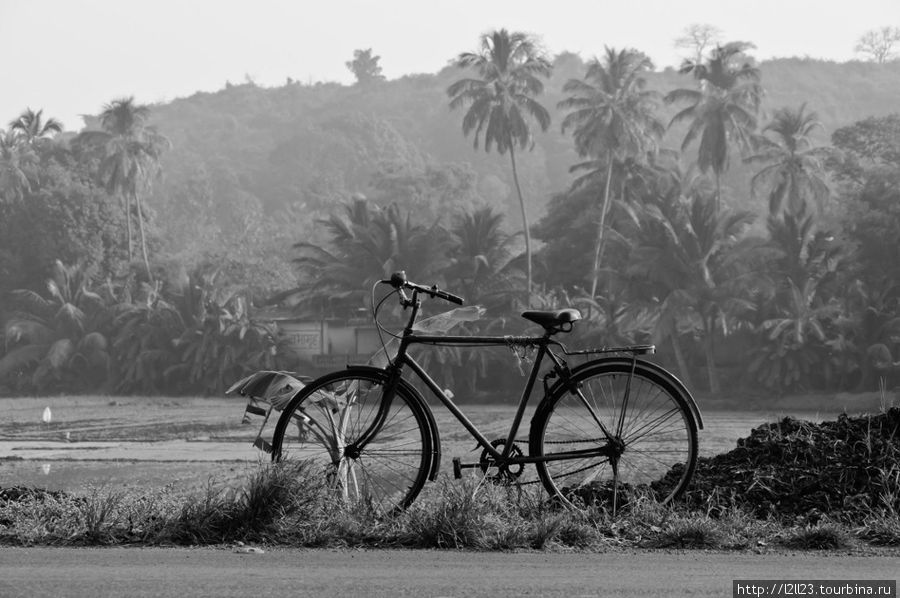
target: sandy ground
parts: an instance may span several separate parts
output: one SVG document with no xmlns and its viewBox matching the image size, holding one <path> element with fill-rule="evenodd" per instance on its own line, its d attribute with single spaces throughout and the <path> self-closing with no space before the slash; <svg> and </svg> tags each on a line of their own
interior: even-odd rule
<svg viewBox="0 0 900 598">
<path fill-rule="evenodd" d="M 74 491 L 90 486 L 130 488 L 172 486 L 191 492 L 212 482 L 225 483 L 242 478 L 268 456 L 251 446 L 262 420 L 254 419 L 251 425 L 241 425 L 245 402 L 242 397 L 218 398 L 115 397 L 96 396 L 62 397 L 0 399 L 0 487 L 20 485 Z M 747 435 L 752 427 L 791 414 L 815 421 L 831 418 L 845 408 L 856 411 L 878 407 L 874 397 L 837 396 L 824 399 L 809 398 L 786 400 L 777 407 L 762 409 L 750 403 L 727 410 L 720 409 L 704 411 L 705 428 L 700 435 L 700 455 L 709 456 L 732 449 L 737 439 Z M 459 456 L 465 460 L 477 460 L 474 441 L 442 406 L 434 408 L 443 444 L 443 469 L 448 471 L 452 457 Z M 464 405 L 463 410 L 489 438 L 505 437 L 515 408 L 510 405 Z M 262 437 L 271 438 L 277 413 L 264 428 Z M 46 408 L 50 408 L 50 422 L 41 420 Z"/>
</svg>

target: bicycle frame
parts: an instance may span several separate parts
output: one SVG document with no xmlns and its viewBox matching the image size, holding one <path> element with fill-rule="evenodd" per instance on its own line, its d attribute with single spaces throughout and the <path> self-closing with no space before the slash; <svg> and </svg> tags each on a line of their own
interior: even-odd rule
<svg viewBox="0 0 900 598">
<path fill-rule="evenodd" d="M 421 303 L 418 297 L 418 291 L 413 290 L 412 299 L 408 299 L 401 293 L 402 305 L 413 308 L 401 338 L 398 353 L 386 368 L 390 375 L 385 387 L 381 408 L 370 429 L 363 433 L 354 445 L 354 450 L 360 450 L 378 434 L 384 422 L 404 366 L 408 366 L 417 376 L 466 429 L 484 450 L 499 462 L 510 464 L 525 464 L 568 459 L 586 456 L 609 456 L 615 452 L 610 444 L 595 448 L 556 453 L 552 455 L 536 457 L 529 456 L 511 457 L 515 439 L 545 356 L 551 360 L 555 374 L 565 383 L 569 375 L 567 364 L 550 350 L 550 346 L 557 346 L 566 352 L 562 344 L 550 338 L 554 331 L 547 331 L 543 336 L 463 336 L 415 334 L 414 327 Z M 429 345 L 468 345 L 537 347 L 537 353 L 502 451 L 498 451 L 416 360 L 408 354 L 409 347 L 416 344 Z M 611 441 L 615 438 L 600 420 L 580 390 L 572 389 L 580 396 L 605 436 Z M 616 349 L 576 352 L 580 354 L 622 351 L 632 351 L 635 363 L 637 352 L 645 347 L 625 347 Z"/>
</svg>

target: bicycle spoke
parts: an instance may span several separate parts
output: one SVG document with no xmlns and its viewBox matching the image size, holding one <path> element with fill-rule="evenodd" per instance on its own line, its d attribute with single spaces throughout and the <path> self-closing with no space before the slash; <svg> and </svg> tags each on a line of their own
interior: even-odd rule
<svg viewBox="0 0 900 598">
<path fill-rule="evenodd" d="M 628 495 L 661 479 L 676 465 L 682 465 L 682 477 L 672 489 L 659 499 L 669 501 L 685 487 L 696 459 L 696 433 L 690 416 L 676 396 L 636 365 L 633 377 L 630 362 L 621 361 L 584 373 L 580 383 L 585 401 L 562 391 L 551 397 L 536 416 L 532 431 L 532 454 L 547 456 L 594 447 L 604 452 L 593 457 L 581 455 L 539 462 L 537 468 L 542 482 L 550 493 L 562 495 L 577 489 L 582 500 L 608 500 L 612 510 L 621 509 L 629 500 Z M 618 437 L 610 438 L 600 433 L 600 423 L 607 430 L 619 430 Z"/>
<path fill-rule="evenodd" d="M 424 407 L 405 391 L 397 389 L 386 411 L 382 413 L 383 385 L 379 378 L 382 374 L 367 369 L 351 370 L 326 376 L 308 386 L 307 397 L 320 399 L 314 411 L 303 401 L 304 395 L 300 395 L 292 413 L 286 413 L 281 418 L 289 420 L 302 408 L 310 421 L 304 425 L 329 430 L 325 436 L 312 434 L 302 435 L 286 434 L 287 425 L 280 420 L 273 443 L 275 455 L 321 463 L 335 473 L 328 474 L 348 505 L 369 504 L 385 514 L 407 506 L 420 491 L 430 470 L 431 438 Z M 335 464 L 332 444 L 342 457 Z M 365 445 L 357 444 L 364 435 L 368 438 Z"/>
</svg>

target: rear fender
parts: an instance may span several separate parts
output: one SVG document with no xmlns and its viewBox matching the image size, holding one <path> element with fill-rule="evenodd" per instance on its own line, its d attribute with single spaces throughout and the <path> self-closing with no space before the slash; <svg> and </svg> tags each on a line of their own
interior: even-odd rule
<svg viewBox="0 0 900 598">
<path fill-rule="evenodd" d="M 701 413 L 692 395 L 683 383 L 672 373 L 660 366 L 652 362 L 636 358 L 636 366 L 649 371 L 659 376 L 669 383 L 685 402 L 688 406 L 697 423 L 698 429 L 703 430 L 703 422 Z M 576 375 L 587 369 L 600 365 L 617 363 L 630 367 L 633 359 L 624 357 L 607 357 L 587 362 L 580 365 L 571 370 L 571 375 Z M 548 396 L 555 392 L 563 384 L 561 380 L 557 380 L 550 389 Z"/>
</svg>

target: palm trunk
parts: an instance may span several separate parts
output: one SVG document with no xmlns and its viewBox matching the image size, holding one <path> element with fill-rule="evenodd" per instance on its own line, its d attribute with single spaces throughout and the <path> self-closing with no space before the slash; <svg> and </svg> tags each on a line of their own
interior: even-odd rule
<svg viewBox="0 0 900 598">
<path fill-rule="evenodd" d="M 704 326 L 705 330 L 704 347 L 705 358 L 707 369 L 710 392 L 715 395 L 720 394 L 720 387 L 715 360 L 714 343 L 714 316 L 704 317 Z"/>
<path fill-rule="evenodd" d="M 516 189 L 522 215 L 525 241 L 526 259 L 526 275 L 527 281 L 526 285 L 527 307 L 531 308 L 532 292 L 532 258 L 531 247 L 530 226 L 526 208 L 518 179 L 514 147 L 511 143 L 509 147 L 514 182 Z"/>
<path fill-rule="evenodd" d="M 714 170 L 715 177 L 716 195 L 716 213 L 721 212 L 721 195 L 720 174 L 718 170 Z"/>
<path fill-rule="evenodd" d="M 153 277 L 151 273 L 147 251 L 144 226 L 144 221 L 141 202 L 139 195 L 135 192 L 134 197 L 138 219 L 139 232 L 142 256 L 148 278 L 148 282 L 152 285 L 153 281 Z"/>
<path fill-rule="evenodd" d="M 127 247 L 129 264 L 133 261 L 133 236 L 131 216 L 131 194 L 127 192 L 125 194 L 125 210 L 127 230 Z"/>
<path fill-rule="evenodd" d="M 600 264 L 604 242 L 605 223 L 610 201 L 611 178 L 613 165 L 612 159 L 610 158 L 608 166 L 605 184 L 604 195 L 594 255 L 594 259 L 592 273 L 592 279 L 590 296 L 593 300 L 595 296 L 598 283 Z"/>
<path fill-rule="evenodd" d="M 677 331 L 673 325 L 670 335 L 670 340 L 672 345 L 682 382 L 686 385 L 687 388 L 694 388 L 689 369 L 679 340 Z"/>
</svg>

